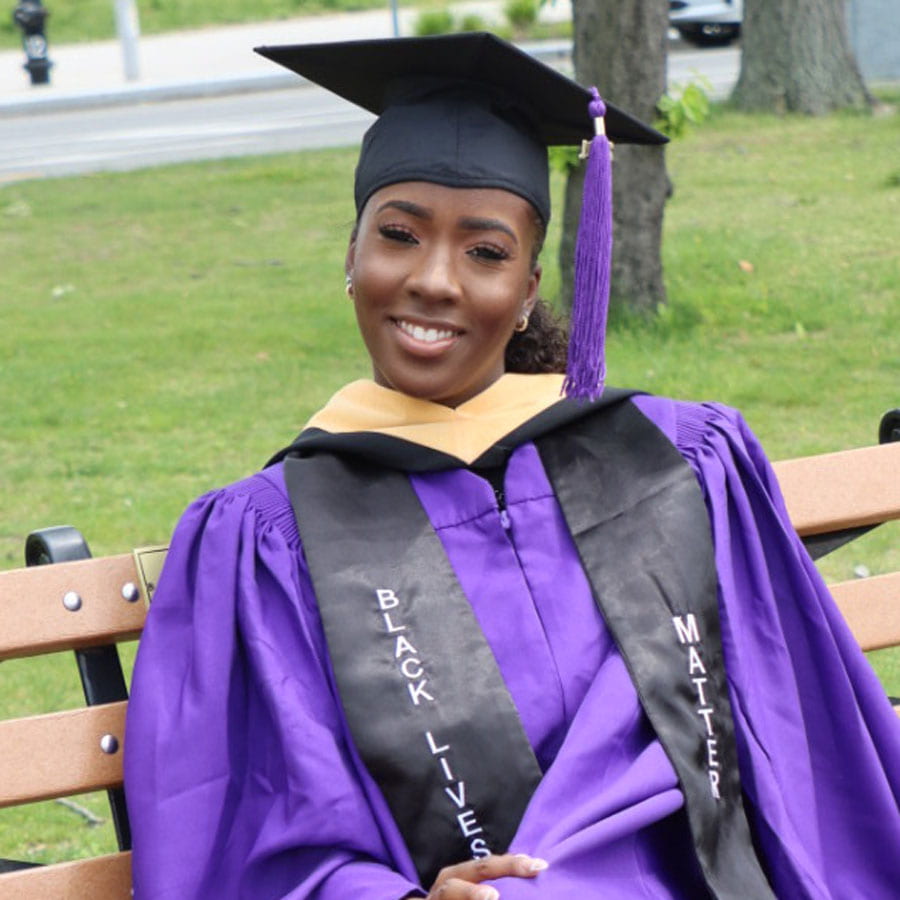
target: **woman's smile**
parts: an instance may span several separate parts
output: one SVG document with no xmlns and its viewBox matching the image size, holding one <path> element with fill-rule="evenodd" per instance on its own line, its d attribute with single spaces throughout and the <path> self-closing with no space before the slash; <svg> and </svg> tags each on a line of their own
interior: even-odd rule
<svg viewBox="0 0 900 900">
<path fill-rule="evenodd" d="M 422 352 L 428 354 L 434 354 L 442 352 L 453 346 L 458 338 L 462 333 L 459 329 L 433 324 L 423 324 L 404 318 L 392 318 L 390 320 L 400 333 L 400 337 L 411 353 Z"/>
<path fill-rule="evenodd" d="M 371 196 L 363 210 L 347 256 L 347 268 L 359 326 L 373 364 L 375 382 L 416 397 L 455 407 L 481 392 L 503 374 L 506 345 L 521 319 L 529 314 L 536 300 L 541 271 L 532 261 L 539 226 L 533 206 L 517 195 L 501 189 L 451 188 L 424 182 L 404 182 L 380 189 Z"/>
</svg>

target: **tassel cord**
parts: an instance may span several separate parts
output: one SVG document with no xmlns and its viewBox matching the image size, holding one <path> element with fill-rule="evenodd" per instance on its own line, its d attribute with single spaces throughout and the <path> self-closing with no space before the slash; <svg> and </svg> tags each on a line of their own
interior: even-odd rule
<svg viewBox="0 0 900 900">
<path fill-rule="evenodd" d="M 570 330 L 569 356 L 564 389 L 566 396 L 584 400 L 595 400 L 602 392 L 606 373 L 604 349 L 610 287 L 612 244 L 612 190 L 611 149 L 603 124 L 605 105 L 594 87 L 588 110 L 595 122 L 597 132 L 591 142 L 587 162 L 582 206 L 575 255 L 575 283 Z"/>
</svg>

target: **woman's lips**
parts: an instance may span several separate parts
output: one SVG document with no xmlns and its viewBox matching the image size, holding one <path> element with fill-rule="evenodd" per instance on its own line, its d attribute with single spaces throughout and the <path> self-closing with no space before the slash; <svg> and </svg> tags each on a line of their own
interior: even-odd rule
<svg viewBox="0 0 900 900">
<path fill-rule="evenodd" d="M 442 326 L 428 326 L 407 320 L 397 318 L 391 320 L 400 334 L 402 344 L 413 352 L 428 355 L 437 355 L 453 345 L 461 334 L 460 330 Z"/>
</svg>

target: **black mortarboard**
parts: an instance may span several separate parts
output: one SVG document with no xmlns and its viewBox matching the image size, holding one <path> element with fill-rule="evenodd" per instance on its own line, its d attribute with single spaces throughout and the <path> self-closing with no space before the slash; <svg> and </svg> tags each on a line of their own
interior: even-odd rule
<svg viewBox="0 0 900 900">
<path fill-rule="evenodd" d="M 260 47 L 257 52 L 381 117 L 367 134 L 360 157 L 355 195 L 358 210 L 373 191 L 396 181 L 425 180 L 453 186 L 498 186 L 525 196 L 547 220 L 550 212 L 545 146 L 578 144 L 594 135 L 594 126 L 588 111 L 591 92 L 513 45 L 489 33 L 464 33 L 438 36 Z M 665 137 L 608 103 L 605 123 L 609 139 L 625 143 L 662 143 Z"/>
<path fill-rule="evenodd" d="M 600 135 L 593 140 L 580 233 L 590 233 L 590 250 L 580 236 L 567 393 L 578 396 L 596 396 L 602 380 L 602 352 L 611 250 L 611 192 L 608 142 L 662 144 L 664 136 L 543 63 L 513 45 L 489 33 L 464 33 L 438 36 L 258 47 L 257 52 L 379 116 L 365 135 L 356 172 L 355 199 L 358 213 L 375 190 L 401 181 L 428 181 L 452 187 L 487 187 L 507 189 L 529 200 L 546 222 L 551 214 L 547 146 L 578 144 Z M 592 223 L 585 228 L 585 212 Z"/>
</svg>

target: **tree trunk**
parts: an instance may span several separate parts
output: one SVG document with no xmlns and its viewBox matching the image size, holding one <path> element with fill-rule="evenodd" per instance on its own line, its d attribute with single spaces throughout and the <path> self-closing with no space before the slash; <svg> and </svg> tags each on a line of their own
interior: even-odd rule
<svg viewBox="0 0 900 900">
<path fill-rule="evenodd" d="M 666 55 L 669 5 L 663 0 L 573 0 L 575 78 L 583 85 L 595 85 L 603 97 L 645 121 L 654 121 L 656 104 L 666 89 Z M 670 188 L 666 172 L 663 148 L 619 144 L 615 147 L 613 171 L 614 244 L 611 283 L 611 304 L 649 312 L 665 301 L 661 256 L 663 207 Z M 583 171 L 581 166 L 570 173 L 567 182 L 562 243 L 560 247 L 561 301 L 566 308 L 571 308 L 574 248 L 580 210 Z"/>
<path fill-rule="evenodd" d="M 846 0 L 746 0 L 742 34 L 742 55 L 740 76 L 732 95 L 732 102 L 741 109 L 821 115 L 837 108 L 868 105 L 872 102 L 859 71 L 850 46 L 845 15 Z"/>
</svg>

